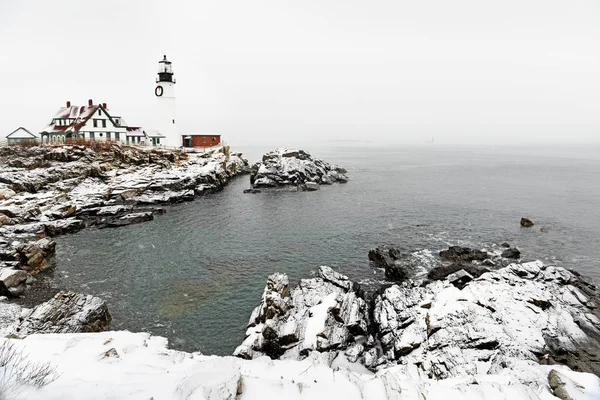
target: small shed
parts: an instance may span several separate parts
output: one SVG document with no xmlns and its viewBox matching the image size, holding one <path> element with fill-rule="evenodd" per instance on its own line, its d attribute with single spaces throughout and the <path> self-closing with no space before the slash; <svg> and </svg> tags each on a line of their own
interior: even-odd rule
<svg viewBox="0 0 600 400">
<path fill-rule="evenodd" d="M 202 134 L 193 133 L 186 135 L 182 135 L 182 139 L 183 147 L 189 148 L 196 147 L 210 147 L 217 146 L 221 144 L 221 135 L 212 133 L 208 133 Z"/>
<path fill-rule="evenodd" d="M 8 145 L 12 145 L 24 143 L 33 143 L 38 142 L 38 137 L 25 128 L 24 127 L 20 127 L 15 130 L 6 136 Z"/>
</svg>

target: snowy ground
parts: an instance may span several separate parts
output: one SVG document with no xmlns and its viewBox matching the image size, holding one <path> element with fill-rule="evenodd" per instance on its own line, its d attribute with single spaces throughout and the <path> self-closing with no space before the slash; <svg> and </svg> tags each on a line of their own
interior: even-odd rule
<svg viewBox="0 0 600 400">
<path fill-rule="evenodd" d="M 14 387 L 2 398 L 29 399 L 232 399 L 426 399 L 554 399 L 546 377 L 553 368 L 569 388 L 571 395 L 577 399 L 600 399 L 600 379 L 592 374 L 571 372 L 567 367 L 523 365 L 524 370 L 512 369 L 493 375 L 476 375 L 460 378 L 433 380 L 416 377 L 410 379 L 402 378 L 395 371 L 396 367 L 382 370 L 374 375 L 344 363 L 333 363 L 333 369 L 319 362 L 319 357 L 314 354 L 302 361 L 273 361 L 265 357 L 248 361 L 232 357 L 203 356 L 198 353 L 187 353 L 166 349 L 166 339 L 145 334 L 121 331 L 89 334 L 57 334 L 33 335 L 21 340 L 9 340 L 33 362 L 49 362 L 59 375 L 56 380 L 41 388 L 22 386 Z M 532 382 L 525 386 L 516 377 L 527 375 Z"/>
</svg>

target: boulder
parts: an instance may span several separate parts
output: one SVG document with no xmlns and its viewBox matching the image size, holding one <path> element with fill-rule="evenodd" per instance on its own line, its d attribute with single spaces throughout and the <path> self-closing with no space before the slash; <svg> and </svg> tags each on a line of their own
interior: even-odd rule
<svg viewBox="0 0 600 400">
<path fill-rule="evenodd" d="M 404 254 L 399 251 L 399 249 L 381 246 L 369 251 L 368 256 L 369 259 L 376 268 L 385 268 L 385 276 L 390 280 L 400 282 L 415 277 L 419 270 L 422 269 L 421 260 L 417 259 L 411 254 Z"/>
<path fill-rule="evenodd" d="M 248 193 L 253 194 L 261 193 L 261 191 L 260 189 L 248 188 L 249 189 L 244 189 L 243 193 L 248 194 Z"/>
<path fill-rule="evenodd" d="M 314 182 L 306 182 L 304 185 L 304 186 L 306 189 L 306 191 L 315 191 L 319 190 L 319 184 Z"/>
<path fill-rule="evenodd" d="M 27 280 L 29 275 L 26 271 L 10 268 L 4 268 L 0 267 L 0 296 L 16 297 L 22 295 L 26 291 L 27 287 Z M 2 307 L 1 303 L 0 307 Z"/>
<path fill-rule="evenodd" d="M 50 238 L 43 238 L 36 241 L 31 241 L 23 243 L 19 243 L 15 245 L 15 249 L 18 253 L 21 259 L 22 268 L 32 274 L 35 274 L 42 270 L 55 266 L 55 252 L 56 242 Z"/>
<path fill-rule="evenodd" d="M 533 227 L 534 225 L 534 223 L 529 219 L 525 217 L 522 217 L 520 221 L 520 225 L 523 227 Z"/>
<path fill-rule="evenodd" d="M 469 263 L 475 261 L 482 261 L 490 257 L 489 254 L 483 251 L 459 246 L 452 246 L 447 250 L 440 251 L 439 255 L 442 260 L 451 262 L 456 263 Z"/>
<path fill-rule="evenodd" d="M 112 319 L 106 304 L 102 299 L 89 295 L 79 294 L 71 292 L 60 292 L 51 299 L 24 313 L 9 329 L 10 333 L 21 338 L 36 333 L 65 333 L 98 332 L 107 330 Z"/>
<path fill-rule="evenodd" d="M 501 253 L 501 257 L 505 258 L 514 259 L 519 259 L 521 255 L 521 253 L 516 247 L 512 247 L 505 250 Z"/>
</svg>

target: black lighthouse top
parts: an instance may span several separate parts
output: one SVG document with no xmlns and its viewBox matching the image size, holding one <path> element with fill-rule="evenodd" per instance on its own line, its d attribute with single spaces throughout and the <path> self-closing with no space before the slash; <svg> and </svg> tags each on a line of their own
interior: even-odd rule
<svg viewBox="0 0 600 400">
<path fill-rule="evenodd" d="M 171 62 L 167 60 L 166 55 L 164 55 L 163 60 L 159 61 L 158 77 L 157 82 L 170 82 L 175 83 L 175 79 L 173 78 L 174 72 L 173 74 Z"/>
</svg>

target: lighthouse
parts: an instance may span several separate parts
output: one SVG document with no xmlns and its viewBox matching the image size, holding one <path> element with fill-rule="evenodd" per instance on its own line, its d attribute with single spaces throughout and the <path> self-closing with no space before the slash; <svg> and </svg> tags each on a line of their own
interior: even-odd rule
<svg viewBox="0 0 600 400">
<path fill-rule="evenodd" d="M 178 147 L 182 146 L 182 138 L 177 134 L 176 123 L 175 92 L 175 84 L 174 73 L 172 67 L 172 63 L 168 61 L 165 54 L 163 59 L 159 61 L 158 76 L 154 93 L 157 100 L 157 116 L 156 127 L 165 138 L 161 140 L 160 144 L 171 147 Z"/>
</svg>

